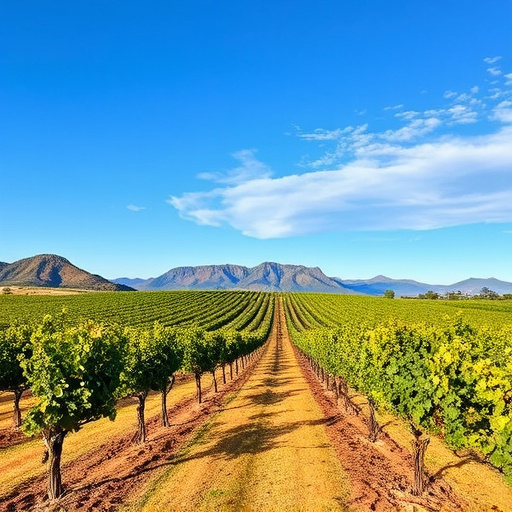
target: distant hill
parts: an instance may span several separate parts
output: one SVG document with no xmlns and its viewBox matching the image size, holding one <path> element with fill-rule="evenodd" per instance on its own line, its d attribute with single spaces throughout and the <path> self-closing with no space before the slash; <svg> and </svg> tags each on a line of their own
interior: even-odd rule
<svg viewBox="0 0 512 512">
<path fill-rule="evenodd" d="M 139 290 L 222 289 L 237 289 L 267 291 L 302 291 L 347 294 L 356 293 L 327 276 L 317 267 L 313 268 L 297 265 L 289 265 L 270 262 L 265 262 L 253 268 L 231 264 L 173 268 L 161 276 L 140 282 L 138 279 L 129 280 L 126 278 L 114 279 L 113 283 L 128 284 Z"/>
<path fill-rule="evenodd" d="M 445 287 L 445 292 L 450 291 L 456 291 L 460 290 L 462 293 L 466 293 L 472 295 L 479 294 L 482 288 L 486 287 L 496 292 L 501 295 L 508 293 L 512 293 L 512 283 L 507 282 L 492 278 L 471 278 Z"/>
<path fill-rule="evenodd" d="M 472 278 L 450 285 L 442 285 L 428 284 L 406 279 L 402 280 L 396 280 L 380 275 L 371 279 L 365 280 L 343 280 L 335 278 L 336 281 L 353 290 L 356 292 L 371 295 L 383 295 L 385 290 L 393 290 L 397 296 L 413 297 L 431 291 L 438 293 L 443 295 L 448 292 L 456 292 L 460 291 L 463 295 L 475 295 L 479 294 L 482 288 L 486 287 L 502 295 L 506 293 L 512 293 L 512 283 L 498 280 L 494 278 Z"/>
<path fill-rule="evenodd" d="M 113 283 L 98 275 L 94 275 L 77 267 L 61 256 L 50 254 L 42 254 L 0 266 L 0 286 L 29 286 L 40 287 L 73 288 L 101 291 L 133 291 L 134 289 L 124 285 Z"/>
<path fill-rule="evenodd" d="M 367 280 L 345 280 L 335 279 L 340 283 L 356 292 L 371 295 L 384 295 L 385 290 L 391 290 L 395 292 L 396 296 L 415 296 L 425 293 L 430 290 L 439 293 L 444 293 L 441 289 L 442 285 L 432 285 L 406 279 L 402 280 L 397 280 L 380 275 Z"/>
</svg>

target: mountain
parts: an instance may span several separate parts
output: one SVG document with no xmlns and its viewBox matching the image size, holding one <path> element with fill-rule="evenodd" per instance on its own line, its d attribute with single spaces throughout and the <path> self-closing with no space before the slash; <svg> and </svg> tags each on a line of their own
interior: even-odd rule
<svg viewBox="0 0 512 512">
<path fill-rule="evenodd" d="M 496 292 L 501 295 L 508 293 L 512 293 L 512 283 L 507 282 L 492 278 L 483 279 L 481 278 L 471 278 L 445 287 L 447 291 L 459 291 L 471 295 L 479 294 L 482 288 L 486 287 Z"/>
<path fill-rule="evenodd" d="M 512 293 L 512 283 L 498 280 L 494 278 L 472 278 L 450 285 L 433 285 L 405 279 L 401 280 L 392 279 L 385 276 L 380 275 L 371 279 L 365 280 L 343 280 L 334 278 L 337 282 L 354 291 L 359 293 L 371 295 L 383 295 L 385 290 L 393 290 L 398 297 L 403 296 L 413 297 L 431 291 L 443 295 L 448 292 L 455 292 L 459 291 L 464 295 L 475 295 L 479 294 L 482 288 L 486 287 L 502 295 L 506 293 Z"/>
<path fill-rule="evenodd" d="M 98 275 L 91 274 L 77 267 L 61 256 L 50 254 L 42 254 L 0 266 L 0 285 L 70 288 L 104 291 L 132 291 L 135 289 L 119 284 L 113 283 Z"/>
<path fill-rule="evenodd" d="M 115 279 L 111 282 L 127 285 L 139 290 L 232 289 L 267 291 L 295 291 L 346 294 L 360 294 L 382 296 L 386 290 L 393 290 L 397 297 L 404 296 L 412 297 L 432 291 L 442 295 L 450 291 L 459 291 L 463 294 L 474 295 L 479 293 L 482 288 L 486 287 L 500 294 L 512 293 L 512 284 L 492 278 L 486 279 L 473 278 L 450 285 L 434 285 L 407 279 L 394 279 L 381 275 L 365 280 L 345 280 L 325 275 L 320 268 L 269 262 L 251 268 L 234 264 L 178 267 L 170 270 L 161 276 L 145 280 L 124 278 Z"/>
<path fill-rule="evenodd" d="M 346 294 L 352 294 L 353 292 L 331 278 L 327 276 L 317 267 L 312 268 L 299 265 L 282 264 L 270 262 L 265 262 L 255 267 L 250 269 L 250 273 L 242 280 L 237 284 L 237 288 L 253 290 L 274 291 L 287 291 L 292 292 L 297 291 L 320 292 Z"/>
<path fill-rule="evenodd" d="M 300 265 L 288 265 L 270 262 L 265 262 L 255 267 L 251 268 L 243 266 L 227 264 L 223 265 L 212 265 L 192 267 L 177 267 L 156 278 L 152 278 L 141 282 L 137 279 L 130 280 L 126 278 L 114 279 L 113 282 L 121 284 L 128 284 L 139 290 L 170 290 L 193 289 L 236 289 L 270 291 L 302 291 L 350 294 L 356 293 L 327 276 L 317 267 L 311 268 Z"/>
<path fill-rule="evenodd" d="M 190 267 L 191 266 L 175 268 L 156 278 L 152 278 L 144 282 L 133 286 L 137 289 L 142 290 L 168 290 L 191 289 L 229 289 L 237 287 L 238 282 L 249 274 L 249 269 L 243 266 L 226 264 L 227 265 L 213 265 Z M 112 282 L 119 282 L 116 279 Z"/>
<path fill-rule="evenodd" d="M 346 280 L 336 279 L 339 283 L 356 292 L 369 295 L 384 295 L 385 290 L 391 290 L 395 292 L 396 296 L 415 296 L 425 293 L 430 290 L 439 293 L 445 293 L 441 289 L 442 285 L 432 285 L 406 279 L 402 280 L 397 280 L 380 275 L 367 280 Z"/>
</svg>

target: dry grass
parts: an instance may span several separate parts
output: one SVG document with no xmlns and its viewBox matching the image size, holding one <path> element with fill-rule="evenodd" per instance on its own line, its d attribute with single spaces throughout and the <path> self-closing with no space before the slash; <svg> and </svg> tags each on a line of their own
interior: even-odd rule
<svg viewBox="0 0 512 512">
<path fill-rule="evenodd" d="M 89 290 L 70 288 L 60 288 L 40 287 L 18 286 L 6 286 L 2 286 L 1 293 L 5 294 L 20 295 L 74 295 L 78 294 L 94 292 L 94 290 Z"/>
</svg>

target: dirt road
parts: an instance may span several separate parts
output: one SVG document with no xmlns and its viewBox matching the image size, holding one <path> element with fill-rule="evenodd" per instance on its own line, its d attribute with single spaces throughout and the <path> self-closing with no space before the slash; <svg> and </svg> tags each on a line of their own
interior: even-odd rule
<svg viewBox="0 0 512 512">
<path fill-rule="evenodd" d="M 343 468 L 327 436 L 325 428 L 326 419 L 314 398 L 297 362 L 288 337 L 284 331 L 285 323 L 282 308 L 278 308 L 276 315 L 276 326 L 267 350 L 241 391 L 212 421 L 203 431 L 200 438 L 177 460 L 175 465 L 153 483 L 142 501 L 142 510 L 274 510 L 309 510 L 343 510 L 343 503 L 350 492 Z"/>
</svg>

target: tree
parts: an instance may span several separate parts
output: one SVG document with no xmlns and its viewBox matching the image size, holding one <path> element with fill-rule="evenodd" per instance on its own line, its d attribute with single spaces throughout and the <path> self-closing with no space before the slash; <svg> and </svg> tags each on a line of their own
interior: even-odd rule
<svg viewBox="0 0 512 512">
<path fill-rule="evenodd" d="M 12 325 L 0 332 L 0 390 L 14 393 L 13 421 L 15 429 L 21 427 L 21 413 L 19 405 L 22 394 L 28 387 L 28 383 L 23 371 L 21 364 L 21 360 L 31 357 L 32 347 L 30 339 L 32 332 L 32 328 L 27 325 Z"/>
<path fill-rule="evenodd" d="M 59 328 L 50 315 L 46 316 L 41 324 L 36 328 L 32 337 L 33 343 L 33 353 L 31 358 L 22 360 L 22 366 L 33 395 L 39 399 L 37 404 L 30 409 L 23 427 L 26 434 L 32 435 L 41 433 L 48 452 L 49 460 L 48 483 L 48 496 L 52 502 L 61 496 L 62 490 L 60 464 L 64 438 L 70 432 L 77 431 L 85 424 L 103 417 L 115 418 L 116 391 L 119 386 L 125 340 L 122 330 L 115 326 L 109 327 L 89 321 L 82 323 L 75 327 Z"/>
<path fill-rule="evenodd" d="M 395 298 L 395 292 L 393 290 L 387 289 L 389 290 L 385 290 L 384 295 L 385 299 L 386 298 L 392 299 Z"/>
<path fill-rule="evenodd" d="M 499 295 L 498 293 L 492 290 L 487 287 L 483 287 L 480 292 L 479 298 L 489 299 L 496 299 L 500 296 Z"/>
<path fill-rule="evenodd" d="M 424 294 L 420 294 L 417 296 L 421 299 L 437 300 L 440 297 L 438 293 L 430 290 Z"/>
</svg>

